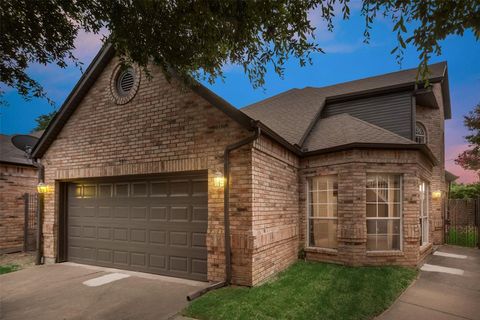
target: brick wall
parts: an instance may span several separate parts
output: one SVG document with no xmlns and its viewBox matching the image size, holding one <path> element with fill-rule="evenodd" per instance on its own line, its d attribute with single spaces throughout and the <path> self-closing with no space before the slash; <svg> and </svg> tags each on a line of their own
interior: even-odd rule
<svg viewBox="0 0 480 320">
<path fill-rule="evenodd" d="M 8 252 L 19 251 L 23 249 L 24 233 L 24 201 L 22 197 L 24 193 L 32 193 L 36 191 L 37 179 L 37 172 L 35 168 L 27 166 L 19 166 L 1 163 L 0 166 L 0 252 Z"/>
<path fill-rule="evenodd" d="M 256 142 L 252 153 L 253 163 L 252 173 L 253 177 L 253 223 L 252 230 L 254 238 L 253 265 L 253 284 L 257 284 L 269 278 L 276 273 L 284 269 L 298 259 L 299 224 L 298 189 L 298 157 L 265 136 L 261 136 Z"/>
<path fill-rule="evenodd" d="M 169 84 L 159 72 L 154 70 L 152 81 L 142 76 L 138 92 L 131 102 L 121 105 L 116 104 L 111 98 L 109 86 L 112 73 L 119 61 L 115 58 L 108 65 L 85 97 L 42 159 L 45 169 L 46 183 L 53 185 L 58 181 L 68 179 L 139 174 L 155 174 L 169 172 L 208 170 L 209 185 L 208 206 L 209 213 L 207 242 L 208 252 L 208 279 L 213 281 L 224 280 L 223 190 L 213 186 L 213 175 L 218 170 L 223 171 L 223 151 L 226 145 L 237 141 L 251 134 L 223 113 L 199 96 L 175 83 Z M 252 247 L 251 228 L 251 145 L 231 153 L 232 172 L 231 209 L 232 248 L 233 252 L 233 281 L 237 284 L 251 285 L 251 255 Z M 57 187 L 55 193 L 46 195 L 44 225 L 44 251 L 47 261 L 53 261 L 56 257 L 58 218 L 58 206 L 55 200 L 58 196 Z"/>
<path fill-rule="evenodd" d="M 430 183 L 430 191 L 441 191 L 443 196 L 439 199 L 431 199 L 430 216 L 430 229 L 433 230 L 433 239 L 435 244 L 443 244 L 444 230 L 444 216 L 446 191 L 445 176 L 445 152 L 444 129 L 444 113 L 442 96 L 440 84 L 434 84 L 433 89 L 439 108 L 426 107 L 417 105 L 416 112 L 416 120 L 422 123 L 425 127 L 427 131 L 427 145 L 440 163 L 432 169 L 432 177 Z"/>
<path fill-rule="evenodd" d="M 351 150 L 302 159 L 300 166 L 300 196 L 301 240 L 305 248 L 307 259 L 332 262 L 353 265 L 378 265 L 385 264 L 416 265 L 420 258 L 419 244 L 420 238 L 419 211 L 419 187 L 420 179 L 430 179 L 431 171 L 431 166 L 421 153 L 414 151 L 358 150 Z M 403 197 L 402 201 L 403 211 L 403 252 L 367 252 L 366 245 L 366 177 L 368 173 L 393 173 L 402 174 L 403 188 Z M 338 246 L 337 250 L 314 248 L 309 248 L 307 242 L 307 193 L 307 179 L 311 177 L 333 174 L 338 175 L 338 225 L 337 232 Z"/>
</svg>

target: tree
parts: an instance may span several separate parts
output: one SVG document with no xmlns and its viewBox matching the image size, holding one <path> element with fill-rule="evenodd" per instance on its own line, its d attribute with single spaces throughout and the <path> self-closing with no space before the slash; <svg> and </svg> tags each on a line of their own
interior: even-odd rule
<svg viewBox="0 0 480 320">
<path fill-rule="evenodd" d="M 456 164 L 460 165 L 462 167 L 467 170 L 473 170 L 478 172 L 480 169 L 480 103 L 475 106 L 475 108 L 469 114 L 464 117 L 464 124 L 471 134 L 467 135 L 465 138 L 468 143 L 470 148 L 461 153 L 455 160 Z"/>
<path fill-rule="evenodd" d="M 315 29 L 308 17 L 313 12 L 326 22 L 326 32 L 334 29 L 334 16 L 341 14 L 344 20 L 350 17 L 350 0 L 271 0 L 257 1 L 249 0 L 227 1 L 183 0 L 174 1 L 150 0 L 139 1 L 121 0 L 34 1 L 24 0 L 0 1 L 0 81 L 5 85 L 16 89 L 18 93 L 27 99 L 47 96 L 41 85 L 27 74 L 26 68 L 33 63 L 47 64 L 52 62 L 63 68 L 71 61 L 80 67 L 80 63 L 73 53 L 74 41 L 80 29 L 96 33 L 104 28 L 109 32 L 109 39 L 124 58 L 125 64 L 137 63 L 148 72 L 148 64 L 152 62 L 159 66 L 168 76 L 171 70 L 186 79 L 206 79 L 211 82 L 224 75 L 222 69 L 226 64 L 241 65 L 254 87 L 263 86 L 266 70 L 270 65 L 276 73 L 283 76 L 285 62 L 292 57 L 297 58 L 301 66 L 311 62 L 311 54 L 324 52 L 315 40 Z M 379 14 L 393 20 L 398 46 L 392 51 L 400 62 L 407 43 L 413 44 L 419 51 L 419 77 L 427 79 L 428 71 L 427 64 L 432 54 L 439 54 L 441 49 L 439 42 L 452 34 L 462 35 L 467 29 L 472 29 L 478 40 L 480 34 L 479 17 L 480 5 L 478 0 L 379 0 L 363 0 L 362 14 L 366 20 L 365 41 L 369 41 L 372 25 Z M 410 25 L 414 26 L 410 33 L 406 28 Z"/>
<path fill-rule="evenodd" d="M 38 116 L 35 120 L 36 124 L 37 123 L 36 127 L 32 130 L 32 132 L 36 131 L 45 130 L 55 115 L 56 113 L 56 111 L 52 111 L 52 112 Z"/>
<path fill-rule="evenodd" d="M 450 198 L 453 199 L 471 199 L 476 198 L 480 196 L 480 183 L 464 184 L 459 184 L 453 183 L 451 186 L 450 194 Z"/>
</svg>

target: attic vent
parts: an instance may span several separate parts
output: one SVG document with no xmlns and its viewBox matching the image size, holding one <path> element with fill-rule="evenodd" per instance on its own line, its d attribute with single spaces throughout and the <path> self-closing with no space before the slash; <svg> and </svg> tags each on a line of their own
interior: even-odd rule
<svg viewBox="0 0 480 320">
<path fill-rule="evenodd" d="M 135 82 L 135 76 L 134 72 L 132 68 L 129 68 L 122 72 L 119 76 L 117 80 L 117 91 L 120 96 L 125 96 L 129 94 L 133 87 Z"/>
</svg>

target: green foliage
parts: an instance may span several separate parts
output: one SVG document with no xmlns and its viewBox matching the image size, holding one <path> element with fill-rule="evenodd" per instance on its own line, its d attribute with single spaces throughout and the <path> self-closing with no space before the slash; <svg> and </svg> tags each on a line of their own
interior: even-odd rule
<svg viewBox="0 0 480 320">
<path fill-rule="evenodd" d="M 450 198 L 453 199 L 471 199 L 475 198 L 480 197 L 480 183 L 464 184 L 459 184 L 453 183 L 451 186 L 450 194 Z"/>
<path fill-rule="evenodd" d="M 466 150 L 459 155 L 455 161 L 458 165 L 463 167 L 464 169 L 477 171 L 480 170 L 480 103 L 475 106 L 475 107 L 469 114 L 464 117 L 464 123 L 470 134 L 465 137 L 466 140 L 469 144 L 470 149 Z"/>
<path fill-rule="evenodd" d="M 465 226 L 467 227 L 455 227 L 457 228 L 452 227 L 448 230 L 446 238 L 446 243 L 449 244 L 462 246 L 469 247 L 476 247 L 478 242 L 478 233 L 477 228 L 479 227 L 473 226 L 469 226 L 471 227 Z"/>
<path fill-rule="evenodd" d="M 51 121 L 54 117 L 56 113 L 56 111 L 55 111 L 50 112 L 50 113 L 38 116 L 35 120 L 36 124 L 37 123 L 36 127 L 32 130 L 32 132 L 41 130 L 45 130 Z"/>
<path fill-rule="evenodd" d="M 19 266 L 15 264 L 7 264 L 5 265 L 1 265 L 0 268 L 0 275 L 16 271 L 20 269 L 20 266 Z"/>
<path fill-rule="evenodd" d="M 257 287 L 250 288 L 240 287 L 229 287 L 212 291 L 192 302 L 188 308 L 184 311 L 186 315 L 199 319 L 346 319 L 370 319 L 379 314 L 388 307 L 411 282 L 418 272 L 414 269 L 399 267 L 349 267 L 331 264 L 299 261 L 284 272 L 277 279 Z"/>
<path fill-rule="evenodd" d="M 315 38 L 317 32 L 328 32 L 334 30 L 334 19 L 337 15 L 347 20 L 351 14 L 349 0 L 205 1 L 180 0 L 114 1 L 110 0 L 44 1 L 10 0 L 0 2 L 0 81 L 26 98 L 46 96 L 43 87 L 26 73 L 27 67 L 33 63 L 45 64 L 52 63 L 64 68 L 70 60 L 80 67 L 78 59 L 73 55 L 74 41 L 80 29 L 96 33 L 106 29 L 109 39 L 124 59 L 125 64 L 138 63 L 146 72 L 151 61 L 161 68 L 167 76 L 173 71 L 185 80 L 193 78 L 212 81 L 223 76 L 223 68 L 228 64 L 241 65 L 254 87 L 263 86 L 265 75 L 269 66 L 281 77 L 284 73 L 284 65 L 289 58 L 295 58 L 301 66 L 311 63 L 311 55 L 323 52 Z M 440 41 L 452 34 L 461 35 L 468 29 L 473 30 L 478 40 L 480 33 L 478 18 L 480 3 L 476 0 L 439 0 L 435 1 L 409 0 L 404 1 L 388 0 L 379 1 L 363 0 L 362 14 L 366 18 L 365 41 L 369 41 L 372 24 L 380 13 L 394 22 L 393 32 L 397 35 L 398 46 L 392 51 L 400 62 L 407 44 L 412 43 L 420 53 L 419 76 L 427 80 L 428 71 L 427 64 L 432 54 L 440 54 Z M 325 30 L 316 30 L 310 19 L 315 15 L 326 25 Z M 406 27 L 410 22 L 415 28 L 410 35 Z"/>
</svg>

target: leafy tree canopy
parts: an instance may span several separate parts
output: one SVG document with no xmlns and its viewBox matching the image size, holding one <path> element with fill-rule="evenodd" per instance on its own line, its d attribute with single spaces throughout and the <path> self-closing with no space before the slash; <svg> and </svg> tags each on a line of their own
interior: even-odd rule
<svg viewBox="0 0 480 320">
<path fill-rule="evenodd" d="M 470 134 L 465 137 L 466 140 L 469 144 L 470 148 L 461 153 L 455 160 L 456 163 L 462 167 L 467 170 L 473 170 L 478 172 L 480 169 L 480 103 L 475 106 L 475 107 L 469 114 L 464 117 L 464 123 Z"/>
<path fill-rule="evenodd" d="M 460 199 L 475 198 L 480 197 L 480 183 L 466 184 L 459 184 L 453 183 L 451 187 L 450 194 L 450 198 L 455 199 Z"/>
<path fill-rule="evenodd" d="M 267 66 L 273 66 L 273 70 L 282 77 L 285 63 L 290 57 L 297 58 L 301 66 L 311 62 L 311 54 L 323 52 L 315 39 L 315 32 L 333 31 L 335 14 L 347 19 L 350 15 L 350 0 L 250 0 L 228 1 L 184 0 L 144 0 L 140 1 L 122 0 L 31 1 L 27 0 L 0 1 L 0 80 L 2 84 L 13 88 L 26 99 L 47 96 L 42 86 L 25 71 L 33 63 L 47 64 L 54 63 L 63 68 L 70 62 L 81 64 L 73 53 L 75 39 L 80 29 L 96 33 L 106 28 L 110 40 L 127 63 L 136 62 L 146 70 L 149 62 L 155 62 L 167 75 L 167 70 L 172 70 L 186 79 L 191 77 L 205 79 L 210 81 L 223 76 L 222 69 L 226 64 L 241 65 L 254 87 L 263 86 Z M 378 0 L 363 0 L 362 14 L 365 18 L 365 41 L 369 40 L 372 24 L 379 15 L 394 21 L 393 29 L 399 44 L 392 51 L 400 62 L 408 42 L 419 50 L 419 74 L 423 80 L 427 78 L 427 64 L 432 54 L 439 54 L 441 49 L 439 41 L 453 34 L 461 35 L 470 28 L 478 39 L 480 35 L 480 4 L 478 0 Z M 309 18 L 309 14 L 317 14 L 326 24 L 326 30 L 316 31 Z M 411 30 L 406 29 L 411 25 L 416 26 Z"/>
<path fill-rule="evenodd" d="M 33 132 L 36 131 L 45 130 L 55 115 L 56 113 L 56 111 L 55 111 L 50 112 L 50 113 L 38 116 L 35 120 L 36 124 L 37 123 L 35 128 L 31 131 Z"/>
</svg>

